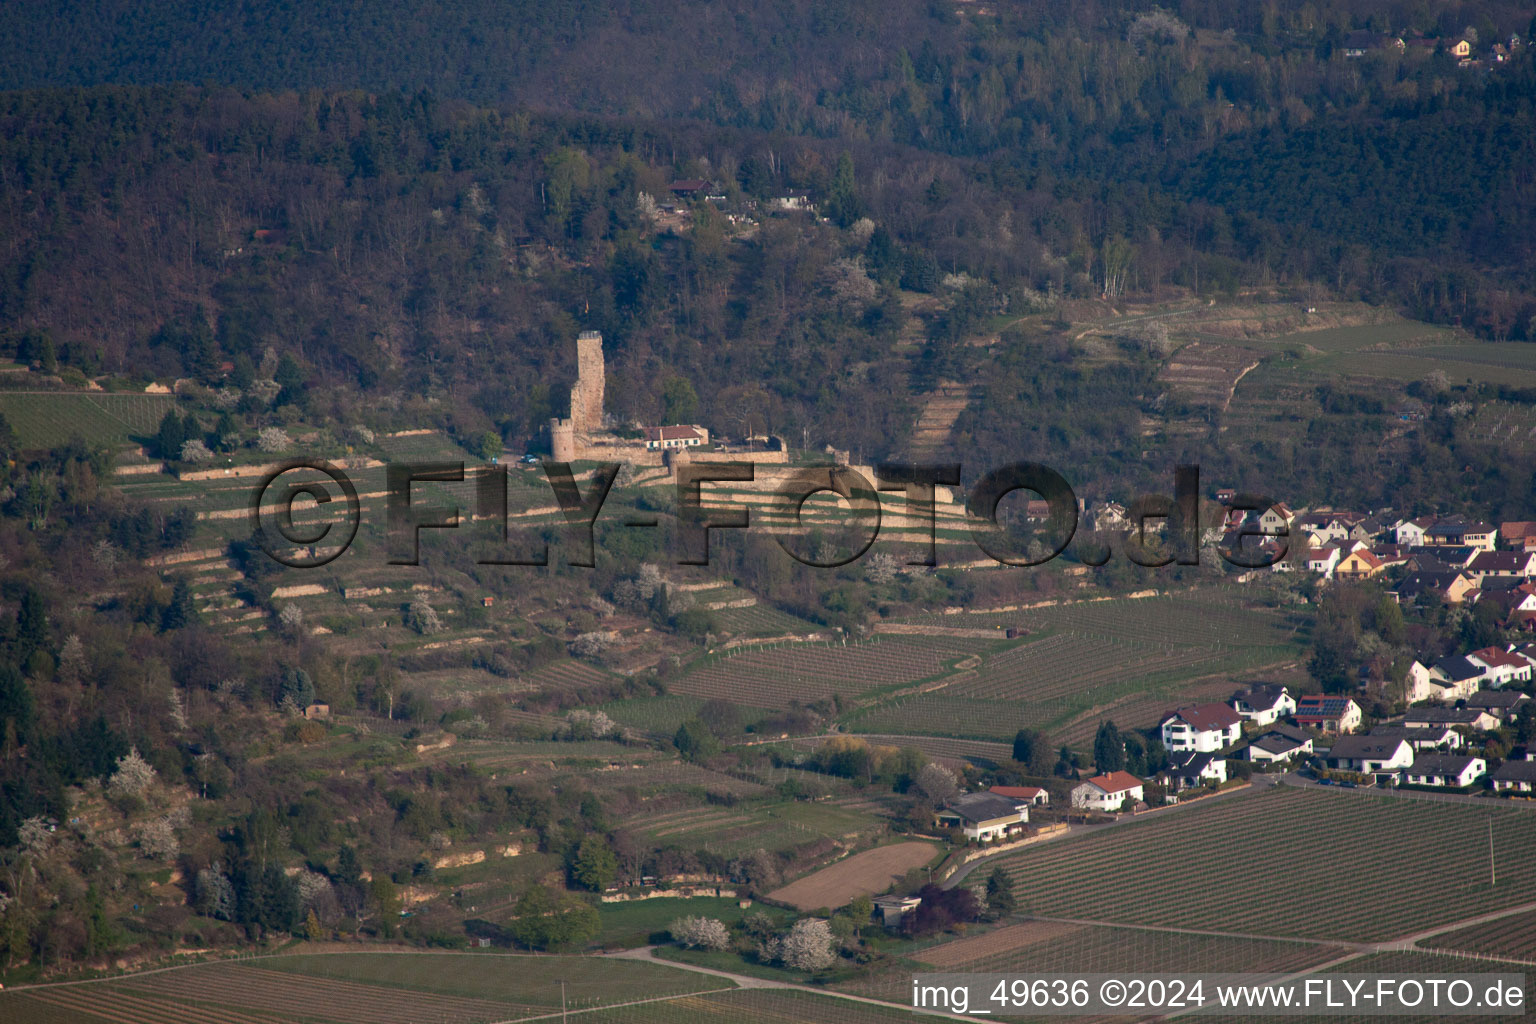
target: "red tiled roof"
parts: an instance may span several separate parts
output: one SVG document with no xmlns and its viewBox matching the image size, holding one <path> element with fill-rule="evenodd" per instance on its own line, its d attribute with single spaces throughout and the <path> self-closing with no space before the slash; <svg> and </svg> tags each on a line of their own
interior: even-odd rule
<svg viewBox="0 0 1536 1024">
<path fill-rule="evenodd" d="M 1027 800 L 1032 800 L 1045 793 L 1045 789 L 1038 787 L 1032 787 L 992 786 L 989 791 L 994 794 L 1007 798 Z"/>
<path fill-rule="evenodd" d="M 1224 730 L 1241 721 L 1241 716 L 1226 703 L 1207 702 L 1182 706 L 1164 715 L 1160 723 L 1178 717 L 1197 730 Z"/>
<path fill-rule="evenodd" d="M 1144 785 L 1141 780 L 1127 772 L 1121 770 L 1089 778 L 1087 782 L 1109 793 L 1123 792 Z"/>
<path fill-rule="evenodd" d="M 1497 647 L 1489 647 L 1471 652 L 1470 656 L 1474 656 L 1490 666 L 1499 667 L 1525 668 L 1529 663 L 1523 658 Z"/>
</svg>

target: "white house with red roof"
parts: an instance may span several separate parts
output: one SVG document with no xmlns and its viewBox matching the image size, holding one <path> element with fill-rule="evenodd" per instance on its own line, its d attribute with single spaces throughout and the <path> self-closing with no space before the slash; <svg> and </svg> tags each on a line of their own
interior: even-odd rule
<svg viewBox="0 0 1536 1024">
<path fill-rule="evenodd" d="M 1470 653 L 1465 657 L 1471 662 L 1486 668 L 1484 685 L 1495 688 L 1501 687 L 1512 682 L 1528 682 L 1532 677 L 1533 664 L 1528 659 L 1503 648 L 1490 646 Z"/>
<path fill-rule="evenodd" d="M 1128 798 L 1134 803 L 1144 799 L 1144 782 L 1126 771 L 1115 771 L 1087 779 L 1072 790 L 1070 796 L 1072 808 L 1114 812 L 1120 810 Z"/>
<path fill-rule="evenodd" d="M 1160 722 L 1162 742 L 1169 752 L 1192 752 L 1209 753 L 1219 751 L 1240 739 L 1242 718 L 1234 708 L 1224 703 L 1208 702 L 1181 706 L 1167 713 Z"/>
</svg>

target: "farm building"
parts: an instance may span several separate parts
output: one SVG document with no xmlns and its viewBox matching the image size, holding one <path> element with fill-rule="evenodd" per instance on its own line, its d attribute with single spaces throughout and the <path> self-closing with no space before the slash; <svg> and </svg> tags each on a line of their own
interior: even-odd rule
<svg viewBox="0 0 1536 1024">
<path fill-rule="evenodd" d="M 1338 770 L 1358 772 L 1364 774 L 1406 768 L 1414 762 L 1413 747 L 1402 737 L 1367 736 L 1341 736 L 1328 752 L 1326 759 L 1329 767 Z"/>
<path fill-rule="evenodd" d="M 1280 718 L 1292 714 L 1296 708 L 1296 702 L 1284 685 L 1256 684 L 1235 692 L 1228 702 L 1241 718 L 1258 725 L 1272 725 Z"/>
<path fill-rule="evenodd" d="M 921 903 L 921 898 L 917 896 L 883 895 L 874 898 L 874 917 L 884 927 L 890 929 L 899 928 L 905 917 L 917 908 Z"/>
<path fill-rule="evenodd" d="M 1312 737 L 1302 730 L 1282 724 L 1276 724 L 1254 738 L 1247 749 L 1247 760 L 1260 763 L 1271 763 L 1288 761 L 1299 756 L 1313 753 Z"/>
<path fill-rule="evenodd" d="M 1031 806 L 1049 806 L 1049 792 L 1043 788 L 1027 786 L 993 786 L 988 791 L 994 794 L 1006 798 L 1027 803 Z"/>
<path fill-rule="evenodd" d="M 1326 733 L 1352 733 L 1360 727 L 1362 720 L 1362 710 L 1351 697 L 1308 695 L 1298 698 L 1297 709 L 1293 716 L 1298 724 L 1319 729 Z"/>
<path fill-rule="evenodd" d="M 962 794 L 947 801 L 936 815 L 936 824 L 941 828 L 958 828 L 967 839 L 989 842 L 1023 831 L 1027 827 L 1029 803 L 987 792 Z"/>
<path fill-rule="evenodd" d="M 1491 778 L 1494 791 L 1505 793 L 1536 793 L 1536 761 L 1526 760 L 1511 760 L 1506 762 L 1492 773 Z"/>
<path fill-rule="evenodd" d="M 1071 791 L 1071 804 L 1075 808 L 1112 812 L 1120 810 L 1127 799 L 1137 803 L 1144 798 L 1144 783 L 1125 771 L 1116 771 L 1107 774 L 1093 777 L 1086 780 Z"/>
<path fill-rule="evenodd" d="M 1406 784 L 1452 788 L 1467 788 L 1487 773 L 1487 762 L 1481 757 L 1460 755 L 1428 754 L 1417 758 L 1401 774 Z"/>
<path fill-rule="evenodd" d="M 1182 706 L 1166 714 L 1160 724 L 1163 744 L 1169 752 L 1193 751 L 1207 753 L 1222 749 L 1240 738 L 1242 717 L 1233 708 L 1221 703 L 1210 702 Z"/>
</svg>

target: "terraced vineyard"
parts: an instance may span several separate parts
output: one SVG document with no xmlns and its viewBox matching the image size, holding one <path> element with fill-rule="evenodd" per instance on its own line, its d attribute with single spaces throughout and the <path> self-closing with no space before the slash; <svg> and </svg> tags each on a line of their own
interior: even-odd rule
<svg viewBox="0 0 1536 1024">
<path fill-rule="evenodd" d="M 792 701 L 813 702 L 837 693 L 851 696 L 873 689 L 906 683 L 940 673 L 948 659 L 945 653 L 889 638 L 844 645 L 803 644 L 741 651 L 715 658 L 668 685 L 673 691 L 705 698 L 721 698 L 759 708 L 783 708 Z"/>
<path fill-rule="evenodd" d="M 176 400 L 170 395 L 87 393 L 0 392 L 0 412 L 15 430 L 19 443 L 25 448 L 48 448 L 64 444 L 73 436 L 78 436 L 90 444 L 116 448 L 131 444 L 131 437 L 143 437 L 154 433 L 166 411 L 176 406 Z"/>
<path fill-rule="evenodd" d="M 862 733 L 916 734 L 1008 741 L 1019 727 L 1043 728 L 1076 743 L 1083 723 L 1094 715 L 1113 715 L 1121 725 L 1152 725 L 1168 706 L 1190 698 L 1214 676 L 1228 689 L 1234 675 L 1270 668 L 1298 658 L 1302 626 L 1278 611 L 1242 608 L 1235 592 L 1223 590 L 1211 594 L 1082 602 L 1016 611 L 941 616 L 948 628 L 1020 626 L 1032 632 L 1024 642 L 1004 645 L 945 637 L 923 638 L 974 645 L 975 660 L 924 687 L 927 693 L 898 695 L 888 702 L 852 713 L 845 720 L 850 729 Z M 928 615 L 919 624 L 932 623 L 937 617 Z M 1232 602 L 1219 599 L 1232 592 Z"/>
<path fill-rule="evenodd" d="M 997 860 L 1014 884 L 1022 911 L 1046 916 L 1282 936 L 1379 941 L 1403 935 L 1434 921 L 1453 921 L 1536 900 L 1536 876 L 1528 871 L 1501 872 L 1498 887 L 1490 885 L 1480 858 L 1491 823 L 1496 849 L 1516 857 L 1536 844 L 1536 810 L 1278 787 L 1268 791 L 1234 794 L 1080 838 L 1041 845 Z M 1347 869 L 1296 854 L 1297 850 L 1348 851 Z M 1155 876 L 1157 885 L 1083 885 L 1084 878 L 1125 879 Z M 1277 914 L 1275 907 L 1302 907 L 1304 911 Z"/>
<path fill-rule="evenodd" d="M 789 848 L 822 838 L 851 839 L 883 828 L 882 820 L 869 811 L 827 803 L 799 802 L 791 803 L 765 802 L 734 807 L 692 807 L 659 815 L 648 812 L 636 815 L 624 823 L 627 828 L 644 834 L 662 845 L 674 845 L 687 849 L 704 849 L 723 856 L 734 856 L 761 848 L 771 851 Z"/>
</svg>

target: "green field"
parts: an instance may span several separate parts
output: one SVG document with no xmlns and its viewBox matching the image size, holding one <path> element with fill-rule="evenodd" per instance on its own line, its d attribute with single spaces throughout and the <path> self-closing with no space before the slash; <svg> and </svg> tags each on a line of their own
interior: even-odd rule
<svg viewBox="0 0 1536 1024">
<path fill-rule="evenodd" d="M 749 914 L 763 913 L 776 920 L 789 921 L 794 914 L 762 903 L 742 908 L 737 899 L 712 897 L 682 898 L 662 897 L 618 903 L 605 903 L 600 906 L 601 930 L 594 942 L 597 946 L 638 945 L 646 943 L 654 933 L 666 931 L 674 920 L 689 916 L 703 916 L 722 921 L 729 926 L 741 921 Z"/>
<path fill-rule="evenodd" d="M 1022 912 L 1048 917 L 1214 930 L 1255 935 L 1379 941 L 1536 900 L 1531 850 L 1536 847 L 1536 814 L 1531 809 L 1278 787 L 1264 791 L 1232 794 L 1190 807 L 1165 810 L 1126 825 L 1004 856 L 998 861 L 1013 881 Z M 1496 887 L 1490 884 L 1485 859 L 1490 825 L 1502 866 Z M 1105 884 L 1085 885 L 1084 879 L 1103 879 Z"/>
<path fill-rule="evenodd" d="M 143 437 L 154 433 L 166 411 L 176 407 L 176 399 L 169 395 L 78 393 L 0 392 L 0 413 L 11 424 L 23 448 L 49 448 L 64 444 L 76 435 L 90 444 L 115 448 L 130 444 L 133 437 Z"/>
</svg>

